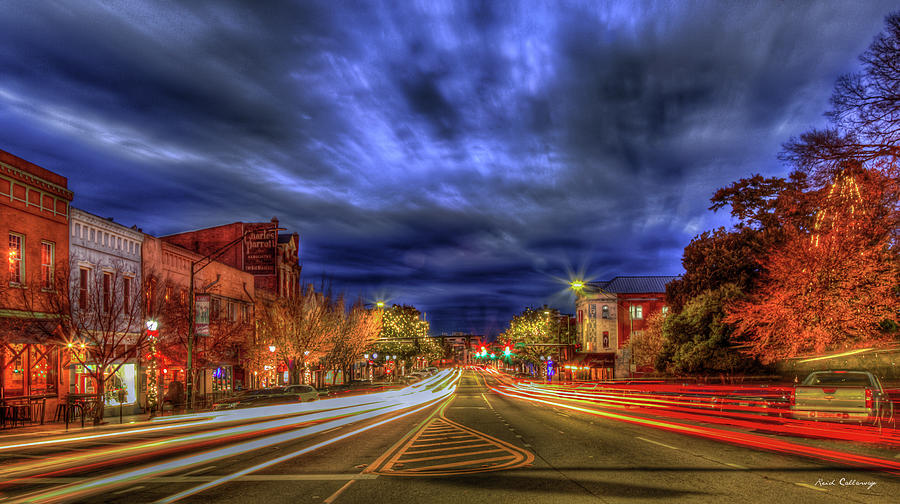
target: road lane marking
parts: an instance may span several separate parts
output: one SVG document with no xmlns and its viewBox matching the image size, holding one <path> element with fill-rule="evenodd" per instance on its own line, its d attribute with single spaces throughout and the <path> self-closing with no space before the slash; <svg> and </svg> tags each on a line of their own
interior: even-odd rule
<svg viewBox="0 0 900 504">
<path fill-rule="evenodd" d="M 469 465 L 473 465 L 473 463 L 481 463 L 514 459 L 517 458 L 513 455 L 505 455 L 507 456 L 496 457 L 484 459 L 480 459 L 474 462 L 472 461 L 464 461 L 433 466 L 430 466 L 426 468 L 417 468 L 409 469 L 406 471 L 415 472 L 419 472 L 428 470 L 449 468 Z M 434 475 L 429 473 L 429 476 Z M 474 472 L 480 472 L 479 470 Z"/>
<path fill-rule="evenodd" d="M 208 470 L 213 469 L 217 466 L 213 465 L 197 469 L 184 474 L 184 476 L 190 476 L 204 472 Z"/>
<path fill-rule="evenodd" d="M 388 451 L 388 455 L 380 457 L 378 463 L 369 466 L 372 472 L 386 476 L 446 476 L 512 469 L 528 465 L 534 461 L 534 455 L 530 452 L 503 441 L 450 420 L 443 416 L 446 409 L 442 408 L 438 413 L 439 417 L 432 419 L 401 444 Z M 463 441 L 447 441 L 435 443 L 436 439 L 428 434 L 436 429 L 445 429 L 449 427 L 461 435 L 455 436 L 442 435 L 442 439 L 465 437 Z M 415 452 L 427 456 L 406 458 Z M 437 448 L 433 447 L 450 444 L 456 446 Z M 500 456 L 490 457 L 486 454 L 496 454 L 505 453 Z M 438 454 L 428 452 L 444 451 Z"/>
<path fill-rule="evenodd" d="M 138 485 L 138 486 L 131 487 L 126 489 L 115 492 L 113 493 L 116 495 L 127 493 L 144 488 L 146 487 L 142 485 Z"/>
<path fill-rule="evenodd" d="M 330 504 L 343 492 L 351 485 L 356 481 L 352 479 L 346 483 L 339 489 L 330 496 L 323 501 L 326 504 Z"/>
<path fill-rule="evenodd" d="M 500 451 L 505 451 L 501 448 L 494 448 L 490 449 L 472 452 L 466 452 L 455 454 L 445 454 L 436 456 L 428 457 L 423 457 L 411 459 L 399 459 L 398 462 L 403 463 L 417 462 L 422 461 L 429 460 L 448 459 L 446 458 L 465 456 L 475 455 L 487 453 L 492 453 Z"/>
<path fill-rule="evenodd" d="M 423 447 L 438 446 L 456 444 L 468 443 L 472 441 L 469 440 L 464 440 L 460 441 L 452 441 L 436 443 L 422 444 L 418 444 L 417 447 Z"/>
<path fill-rule="evenodd" d="M 461 446 L 442 448 L 435 448 L 423 450 L 410 451 L 406 451 L 406 454 L 413 454 L 430 453 L 444 451 L 449 451 L 458 450 L 466 448 L 478 447 L 485 446 L 490 446 L 490 443 L 481 443 L 479 444 L 467 445 Z"/>
<path fill-rule="evenodd" d="M 748 468 L 744 466 L 737 464 L 725 462 L 724 464 L 731 467 L 741 470 L 747 470 Z"/>
<path fill-rule="evenodd" d="M 794 483 L 795 485 L 819 491 L 826 492 L 827 492 L 827 489 L 822 488 L 804 483 Z"/>
<path fill-rule="evenodd" d="M 377 467 L 384 463 L 385 460 L 408 439 L 413 436 L 431 421 L 437 415 L 442 412 L 444 407 L 448 406 L 456 398 L 453 396 L 432 412 L 421 422 L 408 432 L 385 452 L 363 470 L 361 474 L 368 474 L 373 472 L 375 467 Z M 444 444 L 454 444 L 454 442 L 448 443 L 437 443 L 437 445 Z"/>
<path fill-rule="evenodd" d="M 639 439 L 643 441 L 661 446 L 675 450 L 679 450 L 679 448 L 663 443 L 649 439 L 638 436 L 636 436 L 636 439 Z"/>
<path fill-rule="evenodd" d="M 494 410 L 494 408 L 491 404 L 487 399 L 484 393 L 480 394 L 488 406 L 491 410 Z"/>
</svg>

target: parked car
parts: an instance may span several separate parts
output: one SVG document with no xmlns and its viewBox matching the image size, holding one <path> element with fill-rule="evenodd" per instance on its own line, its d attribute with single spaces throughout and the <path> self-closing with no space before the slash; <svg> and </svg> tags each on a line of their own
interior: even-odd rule
<svg viewBox="0 0 900 504">
<path fill-rule="evenodd" d="M 288 386 L 255 390 L 223 400 L 213 404 L 212 410 L 222 410 L 255 407 L 271 405 L 313 401 L 319 399 L 319 392 L 314 388 L 308 385 L 290 385 Z"/>
<path fill-rule="evenodd" d="M 799 419 L 807 419 L 816 421 L 853 422 L 880 425 L 894 422 L 893 403 L 885 392 L 879 379 L 869 371 L 842 370 L 814 371 L 794 390 L 790 400 L 791 417 Z"/>
<path fill-rule="evenodd" d="M 420 381 L 424 378 L 423 375 L 416 373 L 410 373 L 408 374 L 403 376 L 402 379 L 407 383 L 412 383 Z"/>
</svg>

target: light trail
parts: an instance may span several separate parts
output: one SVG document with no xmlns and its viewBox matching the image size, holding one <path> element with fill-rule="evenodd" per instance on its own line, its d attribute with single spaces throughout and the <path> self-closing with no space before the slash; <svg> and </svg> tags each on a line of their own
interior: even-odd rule
<svg viewBox="0 0 900 504">
<path fill-rule="evenodd" d="M 167 504 L 223 484 L 243 476 L 291 459 L 349 437 L 418 412 L 430 407 L 452 395 L 453 391 L 448 391 L 443 396 L 430 402 L 419 408 L 336 437 L 311 446 L 231 474 L 222 478 L 218 479 L 158 501 L 159 504 Z"/>
<path fill-rule="evenodd" d="M 770 438 L 754 434 L 730 431 L 704 426 L 698 426 L 634 416 L 577 406 L 571 404 L 556 402 L 529 395 L 525 392 L 504 387 L 499 388 L 489 387 L 495 392 L 505 396 L 580 412 L 634 424 L 746 446 L 753 448 L 804 456 L 808 458 L 833 461 L 845 464 L 880 470 L 900 476 L 900 462 L 825 449 Z"/>
<path fill-rule="evenodd" d="M 328 421 L 307 427 L 193 455 L 174 460 L 122 472 L 62 486 L 46 491 L 35 492 L 18 497 L 12 502 L 53 502 L 68 501 L 128 484 L 132 484 L 145 478 L 187 468 L 199 464 L 203 464 L 281 443 L 290 442 L 312 435 L 350 424 L 422 405 L 430 405 L 451 395 L 456 389 L 456 384 L 461 372 L 436 374 L 436 379 L 420 385 L 421 390 L 413 390 L 391 397 L 391 403 L 374 410 L 370 408 L 355 415 L 335 420 Z M 313 446 L 318 448 L 373 427 L 360 429 Z M 406 416 L 405 414 L 389 418 L 378 425 Z"/>
<path fill-rule="evenodd" d="M 373 403 L 387 399 L 399 393 L 410 393 L 407 389 L 414 391 L 416 387 L 433 385 L 441 381 L 447 371 L 441 373 L 420 382 L 411 387 L 374 393 L 363 396 L 353 396 L 325 399 L 313 402 L 267 406 L 235 410 L 224 410 L 153 418 L 153 422 L 167 423 L 188 420 L 196 420 L 192 422 L 148 427 L 128 428 L 114 432 L 87 434 L 78 434 L 57 438 L 0 445 L 0 452 L 21 448 L 56 445 L 76 442 L 80 442 L 140 434 L 160 432 L 177 429 L 206 426 L 215 421 L 223 422 L 247 421 L 345 407 L 349 405 L 359 405 L 359 399 L 365 399 Z"/>
<path fill-rule="evenodd" d="M 864 426 L 827 422 L 816 422 L 802 419 L 782 418 L 791 411 L 785 408 L 767 407 L 764 399 L 755 401 L 751 399 L 729 397 L 722 390 L 711 396 L 674 399 L 670 396 L 660 395 L 622 393 L 616 394 L 607 388 L 596 390 L 578 389 L 574 391 L 563 387 L 521 383 L 510 385 L 514 389 L 541 397 L 594 403 L 605 407 L 630 410 L 635 413 L 666 416 L 686 420 L 733 426 L 798 436 L 823 438 L 845 441 L 873 443 L 891 446 L 900 446 L 900 434 L 894 429 L 872 426 Z"/>
</svg>

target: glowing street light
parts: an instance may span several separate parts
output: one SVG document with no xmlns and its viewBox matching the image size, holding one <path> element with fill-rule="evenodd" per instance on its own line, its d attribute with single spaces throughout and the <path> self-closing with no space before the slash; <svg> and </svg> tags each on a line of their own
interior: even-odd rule
<svg viewBox="0 0 900 504">
<path fill-rule="evenodd" d="M 376 302 L 376 306 L 379 308 L 384 308 L 385 302 L 380 300 Z"/>
<path fill-rule="evenodd" d="M 577 279 L 570 282 L 571 289 L 576 290 L 576 291 L 582 289 L 584 286 L 584 282 L 581 280 Z"/>
<path fill-rule="evenodd" d="M 274 345 L 269 345 L 268 348 L 270 352 L 274 353 L 276 350 L 276 346 Z"/>
</svg>

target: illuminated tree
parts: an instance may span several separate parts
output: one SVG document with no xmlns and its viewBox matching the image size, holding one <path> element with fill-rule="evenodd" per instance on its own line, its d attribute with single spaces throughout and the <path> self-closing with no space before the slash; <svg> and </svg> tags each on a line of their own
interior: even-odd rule
<svg viewBox="0 0 900 504">
<path fill-rule="evenodd" d="M 414 307 L 405 305 L 402 306 L 394 305 L 389 308 L 382 310 L 383 320 L 380 339 L 415 339 L 428 337 L 430 327 L 427 321 L 422 319 L 422 315 L 420 311 Z"/>
<path fill-rule="evenodd" d="M 560 328 L 560 319 L 558 311 L 554 309 L 538 309 L 529 307 L 512 318 L 506 331 L 499 336 L 502 341 L 509 341 L 513 346 L 524 343 L 524 347 L 516 350 L 517 359 L 537 365 L 541 361 L 541 357 L 550 354 L 556 354 L 556 351 L 548 351 L 548 347 L 541 344 L 558 344 L 561 338 Z"/>
<path fill-rule="evenodd" d="M 900 270 L 896 246 L 892 247 L 891 212 L 893 195 L 881 172 L 848 166 L 826 190 L 815 194 L 819 207 L 812 229 L 788 228 L 789 239 L 766 260 L 766 274 L 754 294 L 730 307 L 726 321 L 736 326 L 736 335 L 747 341 L 747 353 L 767 362 L 807 354 L 869 346 L 878 346 L 895 340 L 900 300 L 898 289 Z"/>
<path fill-rule="evenodd" d="M 285 363 L 291 374 L 293 383 L 305 380 L 303 369 L 306 364 L 318 361 L 328 355 L 331 345 L 342 329 L 343 304 L 315 291 L 311 284 L 299 296 L 287 298 L 279 298 L 272 302 L 257 305 L 257 334 L 261 355 L 265 356 L 265 348 L 273 344 L 277 349 L 277 357 Z"/>
</svg>

